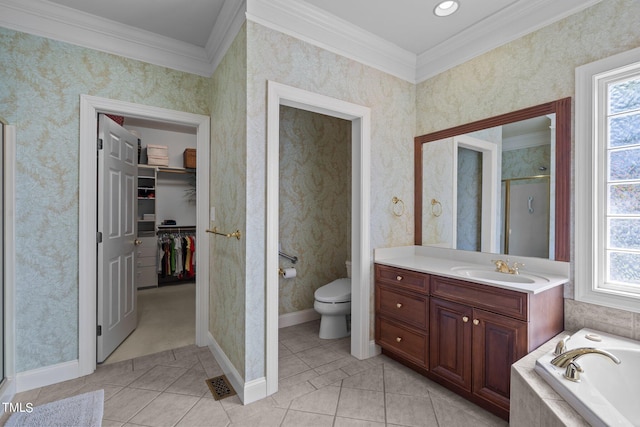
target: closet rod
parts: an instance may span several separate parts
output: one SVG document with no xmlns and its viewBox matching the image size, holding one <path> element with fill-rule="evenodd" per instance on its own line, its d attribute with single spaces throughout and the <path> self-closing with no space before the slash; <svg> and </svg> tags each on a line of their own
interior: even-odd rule
<svg viewBox="0 0 640 427">
<path fill-rule="evenodd" d="M 196 230 L 196 226 L 165 226 L 159 225 L 161 226 L 158 226 L 157 234 L 165 233 L 170 232 L 194 231 Z"/>
</svg>

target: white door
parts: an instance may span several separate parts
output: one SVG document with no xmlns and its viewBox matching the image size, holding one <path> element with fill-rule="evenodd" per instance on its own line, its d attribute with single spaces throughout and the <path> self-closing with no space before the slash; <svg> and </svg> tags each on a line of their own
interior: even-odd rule
<svg viewBox="0 0 640 427">
<path fill-rule="evenodd" d="M 137 326 L 137 299 L 135 283 L 135 247 L 138 241 L 137 236 L 137 138 L 109 118 L 101 114 L 99 118 L 99 137 L 102 141 L 102 149 L 98 149 L 98 210 L 97 311 L 97 363 L 103 362 Z"/>
</svg>

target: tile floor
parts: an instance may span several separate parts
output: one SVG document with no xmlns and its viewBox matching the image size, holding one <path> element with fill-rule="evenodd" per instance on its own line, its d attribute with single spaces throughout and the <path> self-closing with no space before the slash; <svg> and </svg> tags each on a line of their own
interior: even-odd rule
<svg viewBox="0 0 640 427">
<path fill-rule="evenodd" d="M 506 426 L 507 423 L 384 356 L 360 361 L 349 355 L 349 340 L 320 340 L 317 335 L 318 321 L 280 329 L 280 371 L 279 392 L 260 401 L 244 406 L 236 395 L 217 402 L 212 398 L 204 380 L 223 373 L 208 349 L 189 346 L 102 366 L 93 375 L 18 394 L 14 402 L 31 402 L 37 405 L 98 389 L 105 390 L 103 426 L 337 426 Z"/>
</svg>

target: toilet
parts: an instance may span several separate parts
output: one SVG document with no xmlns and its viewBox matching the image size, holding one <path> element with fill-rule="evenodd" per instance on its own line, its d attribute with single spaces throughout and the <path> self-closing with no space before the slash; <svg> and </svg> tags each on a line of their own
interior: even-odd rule
<svg viewBox="0 0 640 427">
<path fill-rule="evenodd" d="M 351 261 L 346 261 L 348 278 L 339 278 L 317 289 L 314 294 L 314 308 L 321 316 L 321 320 L 319 336 L 322 339 L 333 339 L 345 337 L 350 335 L 350 330 L 349 319 L 351 312 Z"/>
</svg>

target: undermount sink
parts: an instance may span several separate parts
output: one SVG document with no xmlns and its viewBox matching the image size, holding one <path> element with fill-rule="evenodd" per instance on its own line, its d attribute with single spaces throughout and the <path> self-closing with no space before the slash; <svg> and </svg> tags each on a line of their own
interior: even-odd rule
<svg viewBox="0 0 640 427">
<path fill-rule="evenodd" d="M 493 281 L 526 284 L 531 284 L 535 283 L 548 282 L 549 280 L 541 276 L 526 273 L 514 274 L 503 273 L 493 270 L 485 269 L 474 267 L 456 267 L 451 269 L 457 274 L 464 277 Z"/>
</svg>

